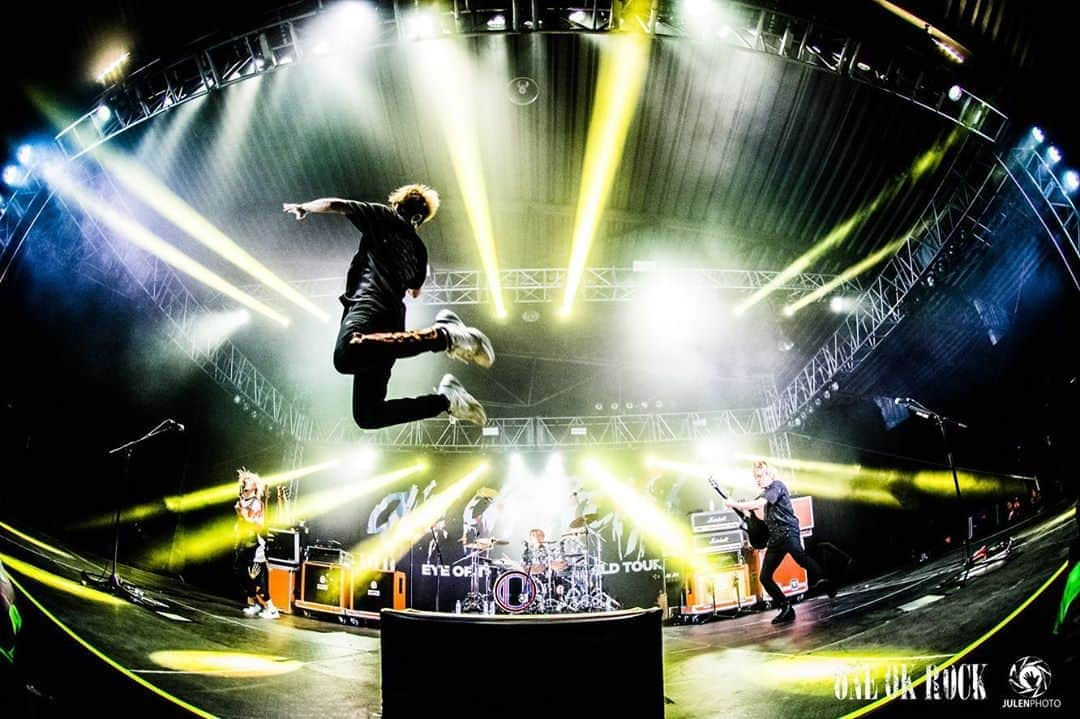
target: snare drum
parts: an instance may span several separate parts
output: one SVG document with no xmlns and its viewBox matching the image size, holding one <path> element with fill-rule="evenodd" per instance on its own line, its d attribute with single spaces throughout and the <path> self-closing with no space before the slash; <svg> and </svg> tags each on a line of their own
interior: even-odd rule
<svg viewBox="0 0 1080 719">
<path fill-rule="evenodd" d="M 495 581 L 493 588 L 493 597 L 497 606 L 504 611 L 513 614 L 526 612 L 536 602 L 538 591 L 537 585 L 531 576 L 522 571 L 512 570 L 503 573 Z"/>
</svg>

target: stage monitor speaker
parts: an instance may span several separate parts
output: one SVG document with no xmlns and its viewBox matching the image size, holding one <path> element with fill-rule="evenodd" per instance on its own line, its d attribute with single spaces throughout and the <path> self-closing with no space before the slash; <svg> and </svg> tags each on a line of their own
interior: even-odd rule
<svg viewBox="0 0 1080 719">
<path fill-rule="evenodd" d="M 655 608 L 586 614 L 560 615 L 476 615 L 384 610 L 381 619 L 382 708 L 385 719 L 447 715 L 524 718 L 568 716 L 581 717 L 627 716 L 662 719 L 664 715 L 663 678 L 660 609 Z M 424 671 L 421 657 L 430 657 L 430 675 Z"/>
</svg>

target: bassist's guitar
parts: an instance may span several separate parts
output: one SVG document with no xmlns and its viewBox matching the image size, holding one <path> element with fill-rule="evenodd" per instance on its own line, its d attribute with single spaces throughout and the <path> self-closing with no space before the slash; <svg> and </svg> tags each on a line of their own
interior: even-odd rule
<svg viewBox="0 0 1080 719">
<path fill-rule="evenodd" d="M 745 531 L 747 532 L 749 541 L 752 547 L 759 550 L 767 547 L 769 534 L 767 524 L 753 512 L 745 513 L 739 509 L 731 508 L 740 518 L 743 522 Z M 728 496 L 721 488 L 716 480 L 711 475 L 706 479 L 710 485 L 723 499 L 728 500 Z"/>
</svg>

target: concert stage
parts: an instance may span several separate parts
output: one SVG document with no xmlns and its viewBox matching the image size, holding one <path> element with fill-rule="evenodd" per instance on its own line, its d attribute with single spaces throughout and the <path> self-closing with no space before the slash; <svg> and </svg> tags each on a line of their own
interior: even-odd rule
<svg viewBox="0 0 1080 719">
<path fill-rule="evenodd" d="M 4 677 L 13 708 L 45 715 L 109 708 L 123 715 L 146 708 L 158 713 L 232 717 L 381 717 L 380 630 L 285 614 L 277 620 L 243 618 L 238 603 L 199 592 L 176 581 L 122 567 L 121 575 L 145 589 L 147 596 L 163 606 L 152 608 L 73 594 L 81 570 L 94 569 L 94 562 L 69 550 L 32 544 L 28 539 L 48 540 L 27 529 L 22 537 L 0 528 L 0 556 L 20 589 L 16 599 L 24 620 L 17 650 L 21 678 Z M 1055 511 L 1012 526 L 1006 535 L 1016 541 L 1006 563 L 972 576 L 964 587 L 942 588 L 941 584 L 957 571 L 959 557 L 943 559 L 843 588 L 836 599 L 812 598 L 797 605 L 798 619 L 792 626 L 772 627 L 773 612 L 757 612 L 692 626 L 665 626 L 662 631 L 665 717 L 836 717 L 872 705 L 872 699 L 836 699 L 837 677 L 848 671 L 880 675 L 886 666 L 909 665 L 913 679 L 921 677 L 927 664 L 988 662 L 983 679 L 989 697 L 979 702 L 948 702 L 947 711 L 990 713 L 1008 696 L 1007 669 L 1018 656 L 1041 653 L 1055 671 L 1051 695 L 1067 697 L 1069 673 L 1076 671 L 1076 643 L 1059 648 L 1049 641 L 1049 629 L 1064 580 L 1061 570 L 1076 529 L 1071 512 Z M 565 711 L 573 713 L 572 693 L 583 689 L 609 697 L 614 716 L 639 716 L 619 703 L 627 687 L 609 678 L 602 687 L 594 684 L 595 669 L 613 660 L 599 650 L 584 654 L 568 645 L 560 663 L 538 663 L 530 647 L 455 642 L 454 646 L 429 645 L 414 653 L 407 668 L 418 693 L 439 695 L 449 717 L 471 714 L 462 698 L 486 681 L 492 665 L 517 667 L 522 708 L 507 707 L 508 716 L 522 716 L 532 697 L 566 696 Z M 919 686 L 916 700 L 891 702 L 883 711 L 946 712 L 945 700 L 928 700 Z M 470 687 L 443 681 L 447 666 L 460 676 L 463 664 L 475 683 Z M 1002 622 L 1034 595 L 1035 600 L 1007 624 Z"/>
</svg>

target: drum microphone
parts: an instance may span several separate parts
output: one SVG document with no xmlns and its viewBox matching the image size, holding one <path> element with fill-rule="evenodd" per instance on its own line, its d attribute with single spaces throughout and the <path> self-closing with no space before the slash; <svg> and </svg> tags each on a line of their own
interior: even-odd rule
<svg viewBox="0 0 1080 719">
<path fill-rule="evenodd" d="M 186 427 L 182 424 L 172 419 L 165 420 L 165 425 L 175 429 L 179 432 L 184 432 Z"/>
</svg>

